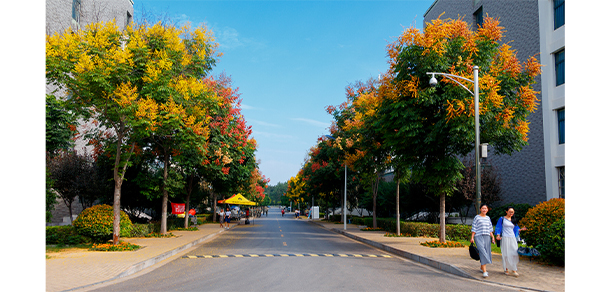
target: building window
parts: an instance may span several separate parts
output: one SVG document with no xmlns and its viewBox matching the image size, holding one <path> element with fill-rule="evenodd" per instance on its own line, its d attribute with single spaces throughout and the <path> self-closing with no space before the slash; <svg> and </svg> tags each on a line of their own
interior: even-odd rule
<svg viewBox="0 0 610 292">
<path fill-rule="evenodd" d="M 565 199 L 565 166 L 563 166 L 557 168 L 558 172 L 558 180 L 559 198 Z"/>
<path fill-rule="evenodd" d="M 80 18 L 81 4 L 81 0 L 73 0 L 72 7 L 72 18 L 78 23 L 80 23 Z"/>
<path fill-rule="evenodd" d="M 556 87 L 565 83 L 565 50 L 562 50 L 554 54 L 555 62 Z"/>
<path fill-rule="evenodd" d="M 561 110 L 557 110 L 558 128 L 558 136 L 559 144 L 565 144 L 565 109 L 559 109 Z"/>
<path fill-rule="evenodd" d="M 556 29 L 564 25 L 565 25 L 565 0 L 554 0 L 554 29 Z"/>
<path fill-rule="evenodd" d="M 476 26 L 475 28 L 482 27 L 483 23 L 483 16 L 482 7 L 480 7 L 473 15 L 474 18 L 474 22 Z"/>
<path fill-rule="evenodd" d="M 131 23 L 133 18 L 129 11 L 127 11 L 126 16 L 125 27 L 126 27 Z"/>
</svg>

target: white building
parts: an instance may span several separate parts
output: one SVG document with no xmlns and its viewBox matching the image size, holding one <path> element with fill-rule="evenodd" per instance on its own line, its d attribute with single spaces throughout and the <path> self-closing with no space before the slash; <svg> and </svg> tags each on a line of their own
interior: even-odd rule
<svg viewBox="0 0 610 292">
<path fill-rule="evenodd" d="M 543 66 L 541 89 L 544 128 L 545 170 L 546 180 L 547 200 L 554 198 L 565 198 L 565 0 L 546 0 L 538 1 L 540 30 L 540 61 Z"/>
</svg>

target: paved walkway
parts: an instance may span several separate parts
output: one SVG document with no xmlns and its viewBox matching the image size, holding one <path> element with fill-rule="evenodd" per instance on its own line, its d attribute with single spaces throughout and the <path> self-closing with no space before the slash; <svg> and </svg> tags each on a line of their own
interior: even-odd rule
<svg viewBox="0 0 610 292">
<path fill-rule="evenodd" d="M 46 260 L 46 290 L 51 292 L 72 290 L 77 291 L 85 291 L 96 288 L 96 284 L 100 284 L 124 277 L 145 269 L 153 265 L 168 262 L 198 244 L 211 239 L 223 232 L 228 231 L 216 224 L 199 225 L 199 231 L 170 231 L 176 237 L 166 238 L 125 238 L 121 240 L 144 247 L 135 251 L 127 252 L 98 252 L 85 250 L 72 252 L 63 252 L 55 254 L 46 254 L 52 258 Z M 232 223 L 230 228 L 234 228 L 238 224 Z"/>
<path fill-rule="evenodd" d="M 199 231 L 170 231 L 177 237 L 167 238 L 126 238 L 125 241 L 143 246 L 140 250 L 129 252 L 105 252 L 79 251 L 48 254 L 51 258 L 46 260 L 46 290 L 51 292 L 60 291 L 85 291 L 97 288 L 114 280 L 129 276 L 140 271 L 145 272 L 165 263 L 182 255 L 199 243 L 210 240 L 226 230 L 217 224 L 199 225 Z M 488 266 L 489 277 L 484 279 L 479 269 L 480 265 L 469 257 L 467 248 L 430 248 L 419 245 L 421 241 L 433 240 L 429 238 L 403 238 L 384 237 L 384 232 L 361 231 L 357 225 L 348 224 L 345 232 L 342 225 L 309 220 L 303 217 L 302 221 L 309 221 L 322 227 L 385 250 L 390 253 L 414 260 L 460 276 L 516 287 L 542 291 L 565 291 L 565 268 L 546 266 L 522 258 L 519 264 L 519 278 L 503 275 L 501 255 L 493 254 L 493 264 Z M 236 224 L 230 224 L 233 229 Z"/>
<path fill-rule="evenodd" d="M 565 268 L 540 264 L 523 257 L 520 260 L 518 267 L 519 277 L 507 276 L 503 273 L 502 259 L 500 254 L 492 253 L 492 264 L 487 266 L 489 278 L 483 278 L 479 262 L 471 259 L 467 247 L 461 248 L 431 248 L 420 245 L 420 242 L 438 240 L 434 238 L 408 237 L 385 237 L 383 231 L 361 231 L 356 224 L 347 224 L 347 229 L 343 231 L 343 224 L 338 224 L 308 220 L 332 231 L 343 234 L 356 240 L 369 244 L 386 251 L 464 277 L 515 287 L 541 291 L 565 291 Z"/>
</svg>

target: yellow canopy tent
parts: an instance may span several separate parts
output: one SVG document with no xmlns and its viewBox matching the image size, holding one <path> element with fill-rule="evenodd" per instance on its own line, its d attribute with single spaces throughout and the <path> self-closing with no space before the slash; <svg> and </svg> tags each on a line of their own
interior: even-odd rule
<svg viewBox="0 0 610 292">
<path fill-rule="evenodd" d="M 256 205 L 256 203 L 251 201 L 250 201 L 240 194 L 236 194 L 227 199 L 223 200 L 219 200 L 218 203 L 223 203 L 235 205 Z"/>
</svg>

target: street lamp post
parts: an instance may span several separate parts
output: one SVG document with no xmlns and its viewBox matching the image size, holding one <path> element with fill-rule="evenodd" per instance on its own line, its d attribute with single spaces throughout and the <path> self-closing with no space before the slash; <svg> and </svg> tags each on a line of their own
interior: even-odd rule
<svg viewBox="0 0 610 292">
<path fill-rule="evenodd" d="M 431 72 L 427 72 L 428 75 L 432 75 L 432 78 L 430 80 L 430 85 L 434 86 L 438 83 L 434 76 L 437 75 L 441 75 L 453 81 L 461 86 L 474 96 L 475 125 L 475 153 L 476 161 L 475 165 L 476 173 L 476 195 L 475 204 L 477 212 L 480 208 L 481 204 L 481 181 L 480 158 L 480 147 L 479 114 L 479 89 L 478 74 L 479 68 L 478 66 L 474 66 L 473 74 L 474 80 L 472 80 L 459 76 L 445 73 Z M 453 78 L 457 78 L 473 83 L 474 85 L 474 93 L 464 85 Z"/>
<path fill-rule="evenodd" d="M 342 215 L 344 223 L 343 229 L 346 230 L 346 221 L 347 223 L 346 214 L 347 210 L 346 206 L 347 190 L 347 165 L 344 161 L 345 166 L 344 183 L 344 199 L 343 210 Z M 329 135 L 325 135 L 325 137 L 330 138 L 328 139 L 336 140 L 335 138 Z"/>
</svg>

